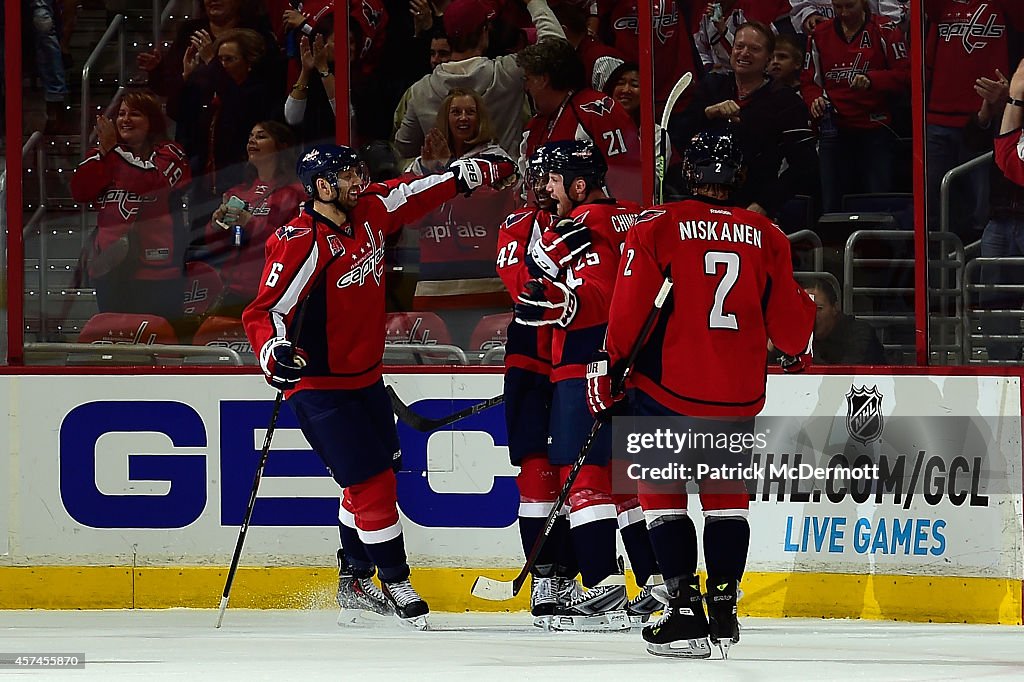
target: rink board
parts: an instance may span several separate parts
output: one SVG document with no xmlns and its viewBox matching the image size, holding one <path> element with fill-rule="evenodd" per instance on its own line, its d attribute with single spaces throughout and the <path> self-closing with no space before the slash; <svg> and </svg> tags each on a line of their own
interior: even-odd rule
<svg viewBox="0 0 1024 682">
<path fill-rule="evenodd" d="M 215 605 L 236 538 L 274 398 L 259 376 L 0 375 L 0 414 L 6 415 L 4 498 L 0 508 L 0 608 L 148 608 Z M 1014 376 L 815 375 L 770 377 L 765 414 L 845 420 L 852 386 L 875 389 L 887 426 L 914 416 L 983 416 L 996 418 L 984 435 L 989 463 L 995 458 L 1016 486 L 999 492 L 970 491 L 969 480 L 923 499 L 855 499 L 854 494 L 808 501 L 791 490 L 754 500 L 750 516 L 752 539 L 742 607 L 750 615 L 850 617 L 1006 623 L 1020 623 L 1022 578 L 1020 380 Z M 488 603 L 469 596 L 469 586 L 480 571 L 511 577 L 523 559 L 515 523 L 518 495 L 507 452 L 501 407 L 462 421 L 452 430 L 423 435 L 399 425 L 404 457 L 398 485 L 407 543 L 418 586 L 437 610 L 516 610 L 526 602 Z M 336 548 L 337 489 L 303 438 L 287 408 L 279 421 L 232 601 L 232 605 L 286 608 L 329 605 L 335 577 L 328 565 Z M 499 374 L 398 374 L 387 378 L 406 402 L 428 417 L 444 415 L 501 392 Z M 694 495 L 690 509 L 700 531 L 699 503 Z"/>
</svg>

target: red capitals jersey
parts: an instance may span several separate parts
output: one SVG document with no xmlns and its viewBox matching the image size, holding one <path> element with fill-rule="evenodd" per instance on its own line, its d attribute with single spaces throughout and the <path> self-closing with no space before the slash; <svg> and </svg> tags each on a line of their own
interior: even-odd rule
<svg viewBox="0 0 1024 682">
<path fill-rule="evenodd" d="M 499 224 L 519 202 L 513 189 L 497 190 L 483 186 L 469 197 L 457 196 L 430 213 L 418 223 L 421 271 L 421 279 L 494 277 L 494 258 Z"/>
<path fill-rule="evenodd" d="M 538 114 L 530 119 L 524 131 L 521 158 L 528 159 L 539 146 L 548 142 L 571 140 L 590 140 L 604 157 L 608 166 L 607 183 L 611 193 L 638 202 L 642 201 L 640 173 L 640 141 L 636 124 L 623 107 L 610 97 L 592 89 L 584 89 L 571 95 L 558 110 L 549 116 Z"/>
<path fill-rule="evenodd" d="M 173 279 L 182 275 L 181 254 L 175 253 L 175 225 L 173 217 L 180 208 L 171 207 L 170 192 L 186 187 L 190 180 L 190 170 L 184 152 L 175 142 L 162 142 L 155 145 L 149 159 L 141 159 L 119 145 L 103 156 L 94 148 L 73 173 L 70 183 L 72 195 L 76 201 L 94 203 L 98 208 L 96 246 L 101 252 L 131 230 L 138 249 L 138 264 L 132 277 L 145 280 Z"/>
<path fill-rule="evenodd" d="M 651 309 L 666 275 L 673 278 L 674 288 L 630 375 L 630 383 L 675 413 L 701 417 L 725 416 L 752 417 L 762 409 L 765 398 L 767 343 L 769 337 L 781 351 L 794 356 L 809 351 L 816 309 L 812 300 L 794 280 L 788 237 L 767 218 L 744 209 L 720 207 L 691 200 L 645 210 L 628 233 L 611 307 L 607 347 L 612 362 L 626 359 Z"/>
<path fill-rule="evenodd" d="M 207 244 L 219 251 L 227 251 L 228 255 L 221 266 L 220 273 L 225 291 L 250 300 L 256 296 L 264 267 L 266 241 L 278 228 L 295 218 L 306 195 L 302 185 L 296 182 L 283 185 L 268 184 L 256 178 L 249 182 L 241 184 L 227 191 L 225 197 L 236 196 L 246 202 L 249 211 L 253 217 L 243 228 L 243 240 L 241 246 L 234 246 L 231 242 L 233 231 L 224 229 L 212 221 L 207 227 Z"/>
<path fill-rule="evenodd" d="M 550 227 L 553 221 L 553 214 L 533 207 L 518 210 L 510 214 L 501 225 L 498 232 L 497 255 L 495 269 L 514 301 L 523 291 L 527 282 L 530 278 L 525 262 L 525 255 L 538 239 L 543 231 Z M 505 368 L 517 367 L 548 376 L 551 369 L 551 327 L 534 327 L 518 324 L 513 321 L 508 326 L 505 360 Z"/>
<path fill-rule="evenodd" d="M 700 60 L 695 54 L 691 24 L 694 12 L 694 2 L 682 0 L 652 0 L 652 20 L 655 26 L 653 47 L 655 68 L 654 77 L 655 94 L 658 116 L 676 81 L 686 72 L 693 73 L 695 80 L 700 74 Z M 627 61 L 640 63 L 638 29 L 637 0 L 597 0 L 601 38 L 626 56 Z M 681 98 L 675 110 L 682 110 L 689 101 L 692 91 L 688 91 Z"/>
<path fill-rule="evenodd" d="M 838 127 L 849 129 L 870 129 L 890 124 L 892 120 L 889 96 L 910 91 L 910 60 L 902 32 L 897 25 L 869 13 L 864 26 L 847 42 L 841 27 L 835 20 L 827 20 L 817 25 L 810 39 L 802 79 L 802 94 L 809 107 L 813 101 L 824 94 L 832 103 L 838 115 Z M 868 75 L 872 86 L 866 90 L 855 90 L 850 87 L 853 79 L 860 74 Z"/>
<path fill-rule="evenodd" d="M 1019 129 L 995 138 L 995 159 L 998 166 L 1008 179 L 1019 185 L 1024 186 L 1024 131 Z"/>
<path fill-rule="evenodd" d="M 380 379 L 385 333 L 384 246 L 387 237 L 457 193 L 453 173 L 447 172 L 407 182 L 397 181 L 372 184 L 361 193 L 357 205 L 347 216 L 350 221 L 339 227 L 315 211 L 308 202 L 298 217 L 276 231 L 267 241 L 265 266 L 258 295 L 243 313 L 242 320 L 252 347 L 258 353 L 273 337 L 286 337 L 308 355 L 307 367 L 296 389 L 358 389 L 369 385 Z M 292 325 L 302 309 L 301 329 L 296 332 Z"/>
<path fill-rule="evenodd" d="M 930 29 L 926 45 L 926 57 L 930 83 L 927 106 L 927 120 L 929 124 L 963 128 L 982 103 L 974 88 L 976 79 L 983 76 L 995 81 L 997 69 L 1008 77 L 1013 67 L 1010 63 L 1012 36 L 1024 30 L 1024 4 L 1019 0 L 925 0 L 925 10 L 930 21 Z"/>
<path fill-rule="evenodd" d="M 607 325 L 610 305 L 621 253 L 626 234 L 636 221 L 641 209 L 638 204 L 608 198 L 577 207 L 567 216 L 590 227 L 592 246 L 577 258 L 573 265 L 566 271 L 564 282 L 577 296 L 577 313 L 568 327 L 552 327 L 552 382 L 585 377 L 585 368 L 595 352 L 601 348 Z"/>
</svg>

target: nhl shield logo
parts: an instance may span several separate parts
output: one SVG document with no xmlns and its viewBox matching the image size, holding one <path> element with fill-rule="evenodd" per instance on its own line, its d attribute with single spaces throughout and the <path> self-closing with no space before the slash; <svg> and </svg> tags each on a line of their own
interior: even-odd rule
<svg viewBox="0 0 1024 682">
<path fill-rule="evenodd" d="M 882 396 L 875 385 L 870 390 L 865 386 L 858 388 L 851 385 L 851 390 L 846 396 L 848 405 L 847 424 L 848 431 L 851 437 L 865 445 L 869 442 L 878 439 L 881 435 L 884 423 L 881 406 Z"/>
</svg>

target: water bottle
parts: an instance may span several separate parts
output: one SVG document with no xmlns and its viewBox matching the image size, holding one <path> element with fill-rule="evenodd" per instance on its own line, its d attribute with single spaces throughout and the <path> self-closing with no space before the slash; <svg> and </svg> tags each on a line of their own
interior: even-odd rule
<svg viewBox="0 0 1024 682">
<path fill-rule="evenodd" d="M 243 226 L 238 224 L 228 213 L 224 217 L 224 221 L 231 229 L 231 241 L 233 246 L 237 247 L 241 247 L 243 242 Z M 244 210 L 247 208 L 246 202 L 236 196 L 231 196 L 227 202 L 227 207 L 235 209 Z"/>
<path fill-rule="evenodd" d="M 821 139 L 834 139 L 838 136 L 837 113 L 832 103 L 827 102 L 819 122 L 819 135 Z"/>
</svg>

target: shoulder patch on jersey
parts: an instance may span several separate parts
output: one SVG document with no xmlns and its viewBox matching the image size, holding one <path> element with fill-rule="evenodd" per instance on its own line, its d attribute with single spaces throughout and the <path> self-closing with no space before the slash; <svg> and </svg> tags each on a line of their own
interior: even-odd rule
<svg viewBox="0 0 1024 682">
<path fill-rule="evenodd" d="M 640 224 L 644 222 L 649 222 L 666 214 L 666 211 L 661 209 L 649 209 L 643 211 L 637 218 L 635 224 Z"/>
<path fill-rule="evenodd" d="M 509 214 L 499 229 L 509 229 L 529 218 L 533 215 L 533 211 L 524 210 Z"/>
<path fill-rule="evenodd" d="M 312 232 L 311 228 L 288 225 L 283 225 L 275 231 L 275 236 L 280 240 L 289 240 L 303 236 Z"/>
<path fill-rule="evenodd" d="M 588 217 L 591 211 L 590 208 L 582 213 L 569 217 L 576 223 L 579 224 L 585 224 Z"/>
<path fill-rule="evenodd" d="M 580 105 L 580 110 L 589 113 L 601 116 L 611 113 L 612 109 L 613 101 L 608 95 L 601 98 Z"/>
</svg>

